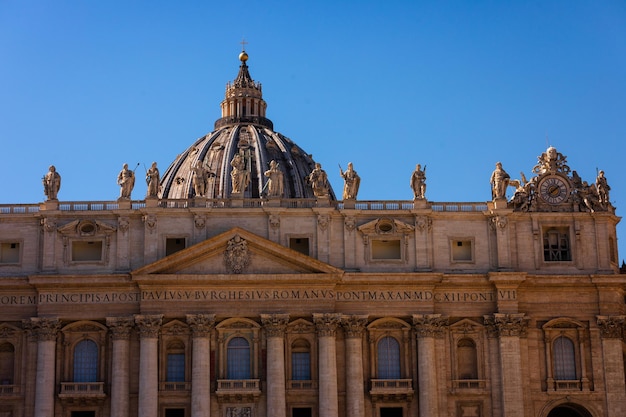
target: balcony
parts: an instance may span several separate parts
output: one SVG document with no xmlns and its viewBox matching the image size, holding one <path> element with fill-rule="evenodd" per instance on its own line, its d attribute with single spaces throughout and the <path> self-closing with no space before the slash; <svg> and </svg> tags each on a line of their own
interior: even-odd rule
<svg viewBox="0 0 626 417">
<path fill-rule="evenodd" d="M 240 400 L 254 401 L 261 395 L 260 386 L 260 379 L 246 379 L 244 380 L 218 380 L 216 393 L 219 399 L 225 401 Z"/>
<path fill-rule="evenodd" d="M 5 384 L 0 384 L 0 398 L 5 398 L 9 397 L 18 396 L 21 394 L 19 385 Z"/>
<path fill-rule="evenodd" d="M 106 398 L 106 395 L 104 391 L 104 382 L 62 382 L 59 394 L 59 398 L 64 399 L 95 399 L 97 400 Z"/>
<path fill-rule="evenodd" d="M 294 390 L 298 390 L 317 389 L 317 385 L 316 381 L 308 380 L 289 380 L 287 385 L 287 389 Z"/>
<path fill-rule="evenodd" d="M 371 379 L 371 385 L 370 394 L 375 401 L 405 401 L 409 400 L 413 397 L 412 380 L 410 379 Z"/>
<path fill-rule="evenodd" d="M 470 379 L 463 379 L 459 380 L 453 380 L 452 383 L 454 389 L 466 390 L 467 389 L 485 389 L 486 384 L 486 380 Z"/>
<path fill-rule="evenodd" d="M 547 383 L 548 391 L 557 392 L 570 391 L 568 392 L 583 391 L 588 391 L 590 388 L 589 380 L 586 377 L 581 380 L 560 380 L 548 379 Z"/>
<path fill-rule="evenodd" d="M 161 391 L 172 392 L 182 392 L 189 391 L 191 388 L 191 384 L 187 382 L 160 382 L 159 386 L 159 390 Z"/>
</svg>

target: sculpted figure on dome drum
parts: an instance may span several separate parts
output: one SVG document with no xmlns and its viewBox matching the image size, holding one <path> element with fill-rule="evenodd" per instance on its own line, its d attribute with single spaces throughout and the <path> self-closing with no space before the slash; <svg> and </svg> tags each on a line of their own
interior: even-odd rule
<svg viewBox="0 0 626 417">
<path fill-rule="evenodd" d="M 282 197 L 283 193 L 283 174 L 280 168 L 278 163 L 273 159 L 270 163 L 270 169 L 264 172 L 264 174 L 268 179 L 264 188 L 266 192 L 267 197 Z"/>
<path fill-rule="evenodd" d="M 360 178 L 356 171 L 353 168 L 353 163 L 349 161 L 347 170 L 344 172 L 340 165 L 340 175 L 344 180 L 343 197 L 342 195 L 343 200 L 356 199 L 358 192 L 360 184 Z"/>
<path fill-rule="evenodd" d="M 56 200 L 61 184 L 61 176 L 56 170 L 55 166 L 51 165 L 48 172 L 43 176 L 42 180 L 44 188 L 44 194 L 47 196 L 48 200 Z"/>
<path fill-rule="evenodd" d="M 598 195 L 599 203 L 604 206 L 608 206 L 610 202 L 609 197 L 610 186 L 609 186 L 603 170 L 600 170 L 597 176 L 596 181 L 596 187 Z"/>
<path fill-rule="evenodd" d="M 307 182 L 310 183 L 315 197 L 328 197 L 330 188 L 326 172 L 321 168 L 321 163 L 316 163 L 315 167 L 311 173 L 307 177 Z"/>
<path fill-rule="evenodd" d="M 417 164 L 414 172 L 411 177 L 410 185 L 414 193 L 414 199 L 424 199 L 425 197 L 426 185 L 425 180 L 426 182 L 426 174 L 425 176 L 426 169 L 426 165 L 422 171 L 421 164 Z"/>
<path fill-rule="evenodd" d="M 204 167 L 202 161 L 198 160 L 193 165 L 191 169 L 192 173 L 192 177 L 195 195 L 198 197 L 205 197 L 207 188 L 207 181 L 209 176 L 208 172 Z"/>
</svg>

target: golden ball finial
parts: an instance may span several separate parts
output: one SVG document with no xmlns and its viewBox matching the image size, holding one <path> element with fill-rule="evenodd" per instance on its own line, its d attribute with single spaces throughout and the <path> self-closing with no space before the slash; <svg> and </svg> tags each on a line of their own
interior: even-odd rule
<svg viewBox="0 0 626 417">
<path fill-rule="evenodd" d="M 244 51 L 242 51 L 239 55 L 239 57 L 240 61 L 245 62 L 248 60 L 248 54 Z"/>
</svg>

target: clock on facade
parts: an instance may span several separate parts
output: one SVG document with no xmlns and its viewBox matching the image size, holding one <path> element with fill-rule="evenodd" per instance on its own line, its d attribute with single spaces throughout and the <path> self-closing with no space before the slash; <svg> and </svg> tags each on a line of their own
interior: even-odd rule
<svg viewBox="0 0 626 417">
<path fill-rule="evenodd" d="M 569 192 L 569 188 L 567 182 L 559 176 L 549 176 L 540 181 L 538 188 L 541 198 L 546 202 L 554 205 L 562 203 L 567 199 Z"/>
</svg>

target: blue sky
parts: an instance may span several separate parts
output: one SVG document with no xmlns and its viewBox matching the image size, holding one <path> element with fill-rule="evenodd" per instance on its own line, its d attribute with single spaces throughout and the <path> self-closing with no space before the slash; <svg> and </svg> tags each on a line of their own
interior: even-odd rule
<svg viewBox="0 0 626 417">
<path fill-rule="evenodd" d="M 335 190 L 342 189 L 337 165 L 352 161 L 362 180 L 359 200 L 411 200 L 409 178 L 417 162 L 427 166 L 427 198 L 431 201 L 485 201 L 490 199 L 489 176 L 498 160 L 514 179 L 523 171 L 527 177 L 549 143 L 567 156 L 569 166 L 590 182 L 595 180 L 596 168 L 605 170 L 618 216 L 626 205 L 626 185 L 622 184 L 626 133 L 626 2 L 620 1 L 291 1 L 185 2 L 145 1 L 76 1 L 0 0 L 0 176 L 0 204 L 43 202 L 41 178 L 53 163 L 63 177 L 60 201 L 115 200 L 120 192 L 115 180 L 123 163 L 147 165 L 156 160 L 163 173 L 171 161 L 197 138 L 213 130 L 227 82 L 236 77 L 241 39 L 246 38 L 251 76 L 261 83 L 274 129 L 295 141 L 328 171 Z M 624 258 L 626 225 L 619 225 L 620 253 Z M 132 198 L 143 199 L 145 183 L 138 181 Z"/>
</svg>

